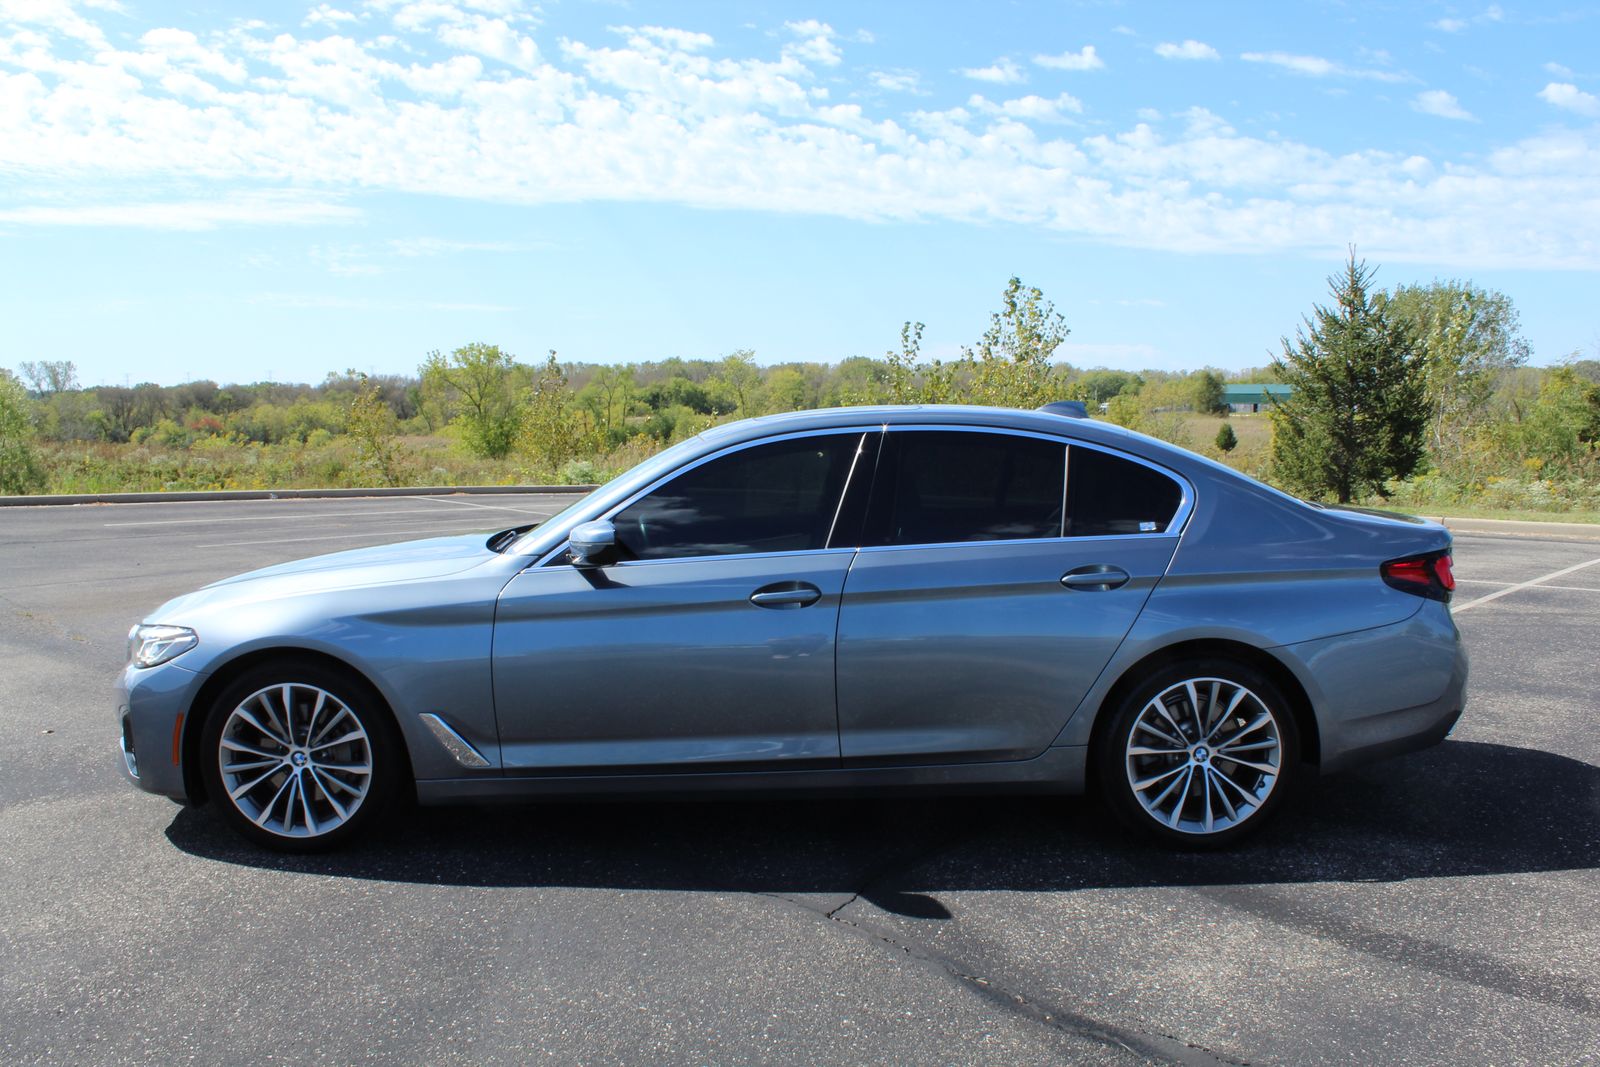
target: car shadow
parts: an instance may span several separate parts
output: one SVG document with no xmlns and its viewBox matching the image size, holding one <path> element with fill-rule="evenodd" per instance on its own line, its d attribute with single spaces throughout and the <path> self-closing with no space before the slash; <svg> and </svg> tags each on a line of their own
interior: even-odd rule
<svg viewBox="0 0 1600 1067">
<path fill-rule="evenodd" d="M 1600 768 L 1550 752 L 1454 740 L 1429 750 L 1306 784 L 1277 820 L 1247 844 L 1221 852 L 1172 852 L 1122 832 L 1102 806 L 1089 798 L 932 797 L 797 801 L 539 803 L 410 809 L 362 844 L 337 853 L 303 856 L 270 853 L 242 842 L 207 809 L 182 809 L 166 831 L 172 844 L 195 856 L 252 867 L 343 878 L 485 887 L 571 887 L 859 895 L 890 912 L 921 918 L 949 917 L 937 895 L 962 890 L 1067 891 L 1087 888 L 1379 881 L 1600 867 Z"/>
</svg>

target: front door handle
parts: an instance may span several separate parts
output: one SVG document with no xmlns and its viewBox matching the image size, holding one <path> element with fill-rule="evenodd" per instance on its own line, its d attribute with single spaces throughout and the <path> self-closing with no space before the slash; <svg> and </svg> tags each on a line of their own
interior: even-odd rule
<svg viewBox="0 0 1600 1067">
<path fill-rule="evenodd" d="M 822 597 L 821 589 L 810 583 L 798 581 L 776 583 L 763 587 L 750 595 L 749 600 L 754 605 L 767 608 L 800 608 L 814 603 Z"/>
<path fill-rule="evenodd" d="M 1063 585 L 1070 589 L 1088 591 L 1116 589 L 1127 583 L 1131 577 L 1126 571 L 1110 565 L 1098 564 L 1076 568 L 1064 574 L 1060 580 Z"/>
</svg>

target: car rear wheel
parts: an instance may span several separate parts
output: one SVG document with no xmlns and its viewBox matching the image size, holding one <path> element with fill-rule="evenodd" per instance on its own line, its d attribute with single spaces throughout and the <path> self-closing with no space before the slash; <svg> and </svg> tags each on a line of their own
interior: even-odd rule
<svg viewBox="0 0 1600 1067">
<path fill-rule="evenodd" d="M 202 737 L 202 768 L 209 794 L 231 826 L 253 842 L 283 851 L 315 851 L 337 846 L 358 835 L 380 817 L 395 792 L 400 776 L 400 747 L 381 699 L 366 683 L 318 664 L 287 661 L 255 666 L 233 681 L 211 706 Z"/>
<path fill-rule="evenodd" d="M 1300 747 L 1298 731 L 1291 707 L 1279 688 L 1264 674 L 1243 664 L 1217 660 L 1196 660 L 1165 667 L 1128 693 L 1117 707 L 1099 743 L 1096 768 L 1103 793 L 1113 810 L 1132 827 L 1180 847 L 1207 848 L 1227 845 L 1257 830 L 1278 809 L 1299 771 Z"/>
</svg>

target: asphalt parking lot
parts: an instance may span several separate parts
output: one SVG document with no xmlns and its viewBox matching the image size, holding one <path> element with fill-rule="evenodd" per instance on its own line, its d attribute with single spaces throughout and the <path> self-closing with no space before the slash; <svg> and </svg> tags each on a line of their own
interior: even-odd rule
<svg viewBox="0 0 1600 1067">
<path fill-rule="evenodd" d="M 311 859 L 253 852 L 200 812 L 134 790 L 118 773 L 111 695 L 128 625 L 164 599 L 231 573 L 324 551 L 533 521 L 571 499 L 531 495 L 0 508 L 0 1044 L 5 1062 L 967 1063 L 1600 1064 L 1600 541 L 1459 532 L 1457 613 L 1474 662 L 1468 711 L 1453 737 L 1440 747 L 1313 783 L 1260 839 L 1229 854 L 1176 855 L 1126 841 L 1089 800 L 899 799 L 780 803 L 535 805 L 421 810 L 359 850 Z"/>
</svg>

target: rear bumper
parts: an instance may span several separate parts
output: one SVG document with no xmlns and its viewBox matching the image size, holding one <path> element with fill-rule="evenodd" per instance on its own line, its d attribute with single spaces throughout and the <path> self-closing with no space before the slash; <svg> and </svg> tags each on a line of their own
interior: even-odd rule
<svg viewBox="0 0 1600 1067">
<path fill-rule="evenodd" d="M 1435 745 L 1449 734 L 1465 708 L 1469 658 L 1445 604 L 1430 601 L 1411 619 L 1395 625 L 1274 649 L 1300 678 L 1315 708 L 1318 727 L 1321 771 L 1331 773 L 1374 760 Z"/>
</svg>

